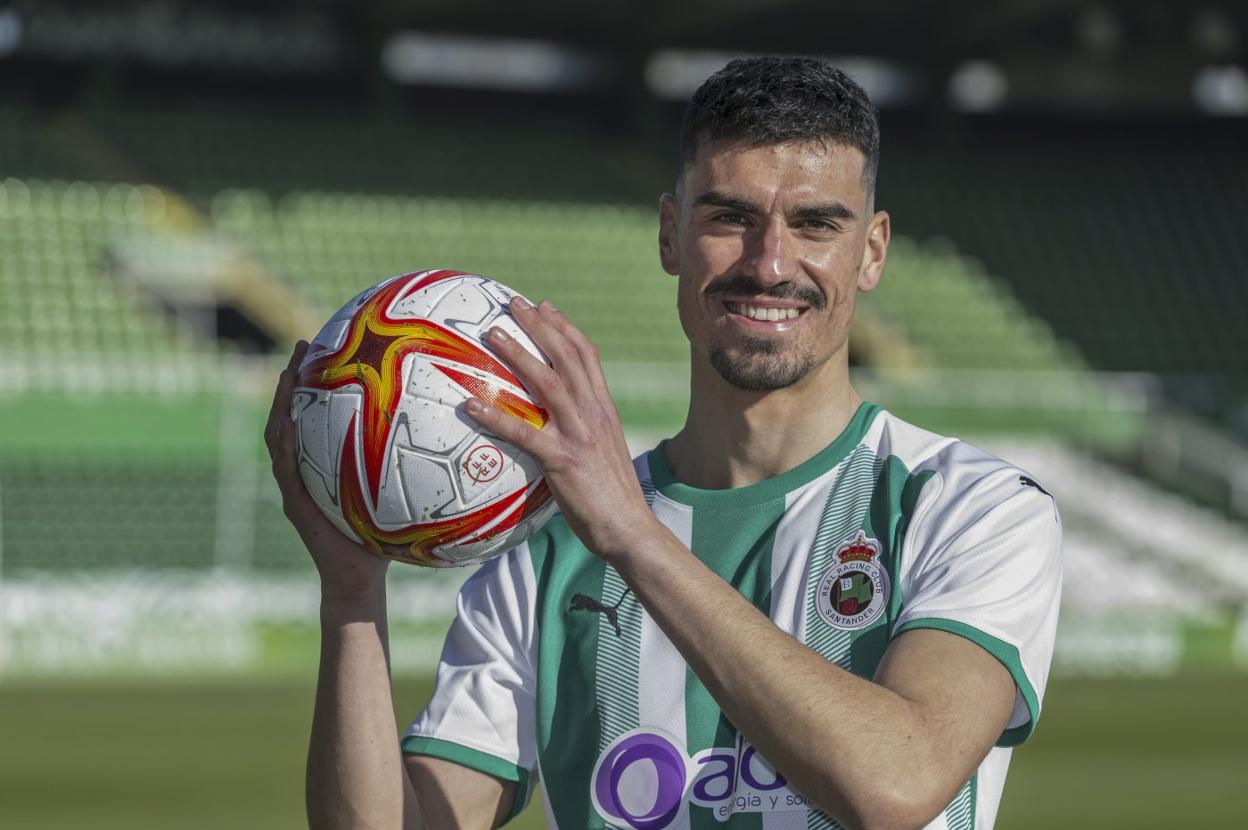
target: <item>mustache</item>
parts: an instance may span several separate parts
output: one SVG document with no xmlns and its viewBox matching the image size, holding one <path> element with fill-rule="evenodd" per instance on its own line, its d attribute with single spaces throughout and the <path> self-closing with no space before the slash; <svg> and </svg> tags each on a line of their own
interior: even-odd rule
<svg viewBox="0 0 1248 830">
<path fill-rule="evenodd" d="M 708 295 L 723 294 L 733 294 L 766 297 L 782 300 L 794 300 L 805 304 L 817 310 L 823 310 L 827 304 L 826 296 L 815 287 L 791 282 L 786 282 L 771 286 L 765 286 L 756 280 L 744 275 L 735 275 L 717 279 L 711 282 L 703 292 Z"/>
</svg>

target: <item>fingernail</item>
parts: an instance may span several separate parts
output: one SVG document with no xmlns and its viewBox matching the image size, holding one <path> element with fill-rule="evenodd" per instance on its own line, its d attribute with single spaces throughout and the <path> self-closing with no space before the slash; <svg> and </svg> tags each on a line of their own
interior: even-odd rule
<svg viewBox="0 0 1248 830">
<path fill-rule="evenodd" d="M 557 312 L 558 310 L 552 302 L 548 300 L 544 300 L 541 304 L 546 310 L 553 312 Z"/>
<path fill-rule="evenodd" d="M 465 406 L 469 413 L 476 414 L 480 414 L 483 410 L 482 404 L 475 398 L 469 398 L 466 402 Z"/>
<path fill-rule="evenodd" d="M 490 337 L 499 342 L 505 342 L 509 339 L 507 334 L 500 328 L 494 327 L 489 330 Z"/>
<path fill-rule="evenodd" d="M 513 298 L 512 302 L 517 308 L 524 309 L 528 309 L 532 308 L 531 304 L 527 300 L 518 295 Z"/>
</svg>

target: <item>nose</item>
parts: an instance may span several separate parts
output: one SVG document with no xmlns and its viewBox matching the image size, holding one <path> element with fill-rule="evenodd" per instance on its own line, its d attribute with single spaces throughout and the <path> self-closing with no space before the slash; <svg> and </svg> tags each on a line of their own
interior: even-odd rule
<svg viewBox="0 0 1248 830">
<path fill-rule="evenodd" d="M 758 226 L 747 238 L 745 256 L 742 264 L 744 273 L 767 285 L 771 285 L 794 280 L 798 270 L 795 248 L 785 223 L 781 221 L 769 221 Z"/>
</svg>

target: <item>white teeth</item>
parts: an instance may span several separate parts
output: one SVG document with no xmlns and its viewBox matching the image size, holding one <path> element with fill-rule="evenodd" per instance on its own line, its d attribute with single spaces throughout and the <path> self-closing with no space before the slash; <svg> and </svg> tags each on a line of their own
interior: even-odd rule
<svg viewBox="0 0 1248 830">
<path fill-rule="evenodd" d="M 773 322 L 788 319 L 793 319 L 799 316 L 801 312 L 799 309 L 791 308 L 761 307 L 751 306 L 738 303 L 728 303 L 729 311 L 756 320 Z"/>
</svg>

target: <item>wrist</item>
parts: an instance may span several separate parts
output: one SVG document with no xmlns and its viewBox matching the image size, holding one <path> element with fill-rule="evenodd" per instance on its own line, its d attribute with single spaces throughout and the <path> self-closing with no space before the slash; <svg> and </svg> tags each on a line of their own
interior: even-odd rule
<svg viewBox="0 0 1248 830">
<path fill-rule="evenodd" d="M 595 547 L 594 552 L 622 575 L 640 566 L 647 558 L 662 548 L 668 540 L 674 539 L 668 529 L 647 509 L 643 516 L 623 524 L 614 531 L 606 535 L 606 540 Z"/>
<path fill-rule="evenodd" d="M 377 579 L 363 584 L 345 585 L 339 582 L 322 579 L 320 607 L 322 619 L 338 621 L 367 620 L 378 619 L 385 615 L 386 599 L 384 572 Z"/>
</svg>

